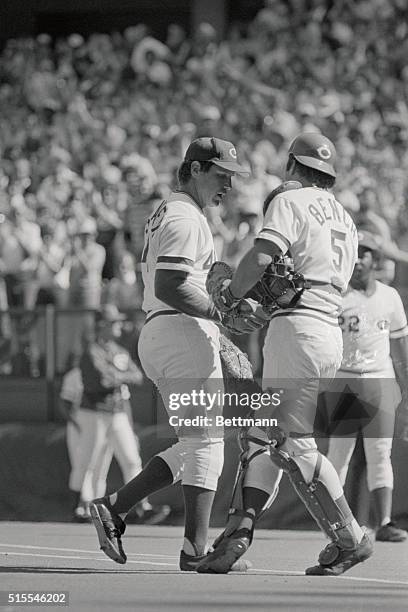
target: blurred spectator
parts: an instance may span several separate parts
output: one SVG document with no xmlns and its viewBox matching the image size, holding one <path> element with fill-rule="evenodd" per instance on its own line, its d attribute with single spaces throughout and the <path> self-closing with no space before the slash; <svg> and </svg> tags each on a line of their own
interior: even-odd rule
<svg viewBox="0 0 408 612">
<path fill-rule="evenodd" d="M 97 226 L 94 218 L 87 218 L 81 223 L 73 240 L 73 245 L 70 263 L 69 288 L 69 306 L 88 309 L 96 309 L 100 307 L 101 303 L 102 279 L 102 271 L 105 260 L 105 249 L 100 245 L 96 243 Z"/>
<path fill-rule="evenodd" d="M 164 194 L 160 187 L 173 175 L 179 158 L 193 138 L 216 129 L 218 136 L 234 141 L 253 169 L 253 178 L 231 198 L 226 215 L 222 211 L 213 221 L 221 249 L 241 237 L 236 203 L 245 199 L 255 207 L 282 175 L 283 152 L 297 131 L 320 130 L 334 140 L 339 153 L 338 188 L 365 227 L 383 237 L 383 250 L 390 262 L 384 274 L 392 280 L 392 261 L 408 261 L 407 253 L 399 248 L 408 235 L 406 212 L 408 145 L 408 71 L 405 60 L 408 49 L 408 9 L 402 0 L 367 2 L 286 2 L 282 0 L 269 0 L 249 25 L 231 24 L 226 39 L 219 43 L 213 26 L 203 22 L 189 39 L 178 24 L 169 25 L 165 43 L 153 38 L 144 24 L 127 28 L 123 34 L 93 34 L 86 39 L 77 33 L 52 41 L 49 35 L 9 40 L 0 54 L 0 155 L 0 209 L 7 219 L 0 231 L 0 303 L 5 304 L 3 278 L 7 286 L 9 305 L 33 306 L 38 288 L 38 274 L 44 279 L 44 261 L 38 256 L 42 248 L 38 226 L 50 225 L 55 233 L 52 241 L 64 248 L 75 225 L 92 216 L 97 221 L 97 238 L 107 251 L 102 277 L 113 279 L 125 236 L 127 249 L 139 260 L 143 243 L 143 225 Z M 69 263 L 69 256 L 55 276 L 56 285 L 68 293 Z M 72 305 L 99 302 L 95 294 L 90 302 L 78 285 L 69 291 Z M 19 232 L 9 231 L 9 210 L 20 209 Z M 85 269 L 76 266 L 72 280 L 78 280 Z"/>
<path fill-rule="evenodd" d="M 135 262 L 131 253 L 125 250 L 122 254 L 119 260 L 116 272 L 113 278 L 104 286 L 102 294 L 102 303 L 105 304 L 109 303 L 114 304 L 121 312 L 140 308 L 142 301 L 142 292 L 138 282 L 135 270 Z"/>
<path fill-rule="evenodd" d="M 6 285 L 8 306 L 13 307 L 19 306 L 31 310 L 35 305 L 37 291 L 36 278 L 39 254 L 42 247 L 42 242 L 39 224 L 29 220 L 27 209 L 13 207 L 0 227 L 0 256 Z"/>
<path fill-rule="evenodd" d="M 124 159 L 124 175 L 127 187 L 127 206 L 125 214 L 125 221 L 124 226 L 129 248 L 139 262 L 143 248 L 144 236 L 144 227 L 148 218 L 162 199 L 158 187 L 158 181 L 156 173 L 151 163 L 147 159 L 135 154 Z"/>
<path fill-rule="evenodd" d="M 65 249 L 55 240 L 53 228 L 44 225 L 41 229 L 41 235 L 43 244 L 38 256 L 39 260 L 36 274 L 37 288 L 36 305 L 53 304 L 58 307 L 64 307 L 66 304 L 66 293 L 59 283 L 57 274 L 61 272 L 66 254 Z"/>
</svg>

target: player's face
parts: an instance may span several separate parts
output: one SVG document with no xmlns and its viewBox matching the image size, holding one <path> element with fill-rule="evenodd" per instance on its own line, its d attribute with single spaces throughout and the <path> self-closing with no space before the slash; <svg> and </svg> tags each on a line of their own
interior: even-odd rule
<svg viewBox="0 0 408 612">
<path fill-rule="evenodd" d="M 232 187 L 232 177 L 235 173 L 223 169 L 218 166 L 213 164 L 207 173 L 201 172 L 196 179 L 196 186 L 198 202 L 202 207 L 209 206 L 215 207 L 221 204 L 227 193 Z"/>
<path fill-rule="evenodd" d="M 353 273 L 351 280 L 351 285 L 356 288 L 366 286 L 374 270 L 375 264 L 373 255 L 372 251 L 363 247 L 358 247 L 358 257 Z"/>
</svg>

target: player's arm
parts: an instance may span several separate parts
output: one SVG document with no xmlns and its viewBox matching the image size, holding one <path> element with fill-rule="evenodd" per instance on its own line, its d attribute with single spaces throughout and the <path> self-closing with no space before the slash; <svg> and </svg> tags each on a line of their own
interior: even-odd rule
<svg viewBox="0 0 408 612">
<path fill-rule="evenodd" d="M 234 274 L 229 287 L 234 297 L 239 298 L 244 296 L 259 280 L 268 266 L 274 259 L 275 256 L 282 256 L 282 251 L 278 245 L 271 241 L 257 238 L 254 245 L 246 254 L 240 262 L 237 269 Z"/>
<path fill-rule="evenodd" d="M 284 255 L 298 236 L 301 224 L 291 201 L 280 187 L 272 192 L 266 200 L 265 217 L 263 227 L 255 241 L 253 248 L 242 258 L 229 286 L 232 295 L 238 298 L 243 297 L 259 280 L 268 266 L 276 256 Z M 293 182 L 294 186 L 285 188 L 290 191 L 297 188 L 298 183 Z"/>
<path fill-rule="evenodd" d="M 397 338 L 390 338 L 390 352 L 393 364 L 401 391 L 403 397 L 403 401 L 408 410 L 408 335 L 405 335 Z"/>
<path fill-rule="evenodd" d="M 403 403 L 408 407 L 408 325 L 405 310 L 401 298 L 395 289 L 390 289 L 390 297 L 393 303 L 393 308 L 391 309 L 390 332 L 390 354 L 401 390 L 403 398 Z"/>
<path fill-rule="evenodd" d="M 211 298 L 198 289 L 189 282 L 189 272 L 177 269 L 157 269 L 155 275 L 155 294 L 158 299 L 167 304 L 172 308 L 191 316 L 220 321 L 220 316 Z"/>
<path fill-rule="evenodd" d="M 182 218 L 172 221 L 161 229 L 160 242 L 154 280 L 156 297 L 170 307 L 191 316 L 220 321 L 220 317 L 210 297 L 198 287 L 191 283 L 190 276 L 194 269 L 194 263 L 197 258 L 197 251 L 200 240 L 200 228 L 196 222 Z"/>
</svg>

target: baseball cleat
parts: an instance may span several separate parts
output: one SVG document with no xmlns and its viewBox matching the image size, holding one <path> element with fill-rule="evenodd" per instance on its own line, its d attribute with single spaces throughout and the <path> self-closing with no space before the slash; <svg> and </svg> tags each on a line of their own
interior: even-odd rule
<svg viewBox="0 0 408 612">
<path fill-rule="evenodd" d="M 387 524 L 382 526 L 376 531 L 375 538 L 377 541 L 388 542 L 401 542 L 407 540 L 407 532 L 404 530 L 397 527 L 392 521 Z"/>
<path fill-rule="evenodd" d="M 104 500 L 94 500 L 90 505 L 90 512 L 93 523 L 96 529 L 101 550 L 111 559 L 120 564 L 126 564 L 127 557 L 122 546 L 121 536 L 125 532 L 126 526 L 123 520 L 105 505 Z"/>
<path fill-rule="evenodd" d="M 182 550 L 180 554 L 179 566 L 181 571 L 196 572 L 198 564 L 205 559 L 208 555 L 196 556 L 188 555 Z M 235 572 L 245 572 L 252 568 L 252 564 L 249 560 L 240 559 L 233 564 L 230 571 Z"/>
<path fill-rule="evenodd" d="M 199 573 L 210 573 L 225 574 L 232 571 L 238 559 L 245 554 L 249 547 L 251 539 L 251 534 L 249 529 L 242 528 L 234 532 L 229 536 L 222 539 L 214 550 L 206 555 L 203 560 L 198 563 L 196 570 Z"/>
<path fill-rule="evenodd" d="M 332 576 L 337 576 L 342 574 L 357 564 L 362 562 L 369 558 L 373 553 L 373 544 L 366 532 L 362 539 L 355 549 L 351 550 L 342 549 L 336 544 L 332 542 L 327 545 L 319 555 L 319 564 L 306 569 L 305 575 Z"/>
</svg>

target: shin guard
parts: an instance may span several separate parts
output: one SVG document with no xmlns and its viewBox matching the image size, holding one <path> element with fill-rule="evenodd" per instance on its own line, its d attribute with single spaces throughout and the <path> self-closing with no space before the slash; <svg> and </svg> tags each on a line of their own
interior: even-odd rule
<svg viewBox="0 0 408 612">
<path fill-rule="evenodd" d="M 324 533 L 335 543 L 341 541 L 342 547 L 347 548 L 353 548 L 356 543 L 351 524 L 354 517 L 343 494 L 339 499 L 333 499 L 326 486 L 320 478 L 320 474 L 322 462 L 322 455 L 316 450 L 317 459 L 313 477 L 311 482 L 307 483 L 301 471 L 294 458 L 270 445 L 270 455 L 272 461 L 286 472 L 294 488 L 308 510 Z"/>
</svg>

